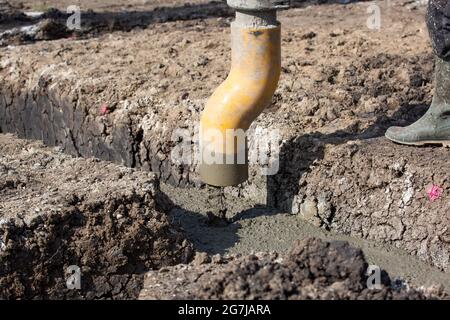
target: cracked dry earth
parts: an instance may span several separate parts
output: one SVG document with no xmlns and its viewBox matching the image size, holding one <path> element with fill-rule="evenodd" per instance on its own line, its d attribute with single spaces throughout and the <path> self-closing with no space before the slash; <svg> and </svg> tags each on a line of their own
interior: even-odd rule
<svg viewBox="0 0 450 320">
<path fill-rule="evenodd" d="M 153 174 L 122 167 L 92 159 L 74 158 L 44 147 L 42 143 L 19 140 L 9 135 L 0 135 L 0 299 L 18 299 L 107 298 L 120 299 L 137 297 L 140 290 L 143 274 L 147 270 L 188 262 L 193 254 L 193 249 L 180 230 L 170 223 L 165 213 L 157 209 L 155 199 L 159 190 L 157 180 Z M 81 291 L 68 290 L 65 281 L 70 276 L 63 272 L 73 265 L 81 267 L 83 287 Z"/>
<path fill-rule="evenodd" d="M 212 253 L 249 254 L 253 251 L 273 251 L 287 255 L 295 240 L 312 235 L 328 240 L 341 239 L 363 248 L 369 263 L 381 265 L 393 276 L 405 278 L 416 286 L 440 283 L 449 288 L 450 219 L 448 150 L 433 147 L 413 148 L 388 143 L 382 136 L 388 126 L 410 124 L 423 114 L 431 101 L 433 87 L 432 78 L 434 64 L 424 21 L 425 7 L 407 1 L 381 2 L 383 25 L 379 32 L 366 28 L 367 3 L 308 5 L 282 12 L 279 19 L 283 25 L 283 55 L 282 78 L 272 104 L 254 123 L 250 137 L 251 149 L 264 139 L 264 130 L 279 130 L 280 170 L 275 176 L 262 176 L 257 162 L 252 164 L 250 180 L 241 186 L 225 189 L 232 225 L 216 228 L 205 225 L 205 189 L 198 179 L 196 163 L 184 164 L 172 161 L 171 154 L 186 143 L 186 137 L 172 136 L 178 128 L 189 136 L 195 136 L 195 126 L 207 98 L 227 75 L 230 57 L 229 40 L 230 13 L 218 2 L 197 1 L 187 6 L 173 0 L 162 13 L 155 2 L 138 9 L 145 11 L 146 18 L 133 25 L 136 16 L 112 12 L 113 26 L 88 19 L 82 33 L 47 42 L 51 35 L 32 39 L 6 37 L 0 52 L 0 132 L 12 132 L 23 138 L 43 140 L 48 146 L 59 146 L 64 153 L 87 158 L 94 157 L 154 174 L 153 183 L 161 182 L 160 209 L 151 204 L 143 222 L 180 223 L 185 231 L 184 235 L 196 250 Z M 84 297 L 131 297 L 139 291 L 135 285 L 143 279 L 143 272 L 125 270 L 146 270 L 162 267 L 132 253 L 119 254 L 119 268 L 115 270 L 116 260 L 97 247 L 106 262 L 88 268 L 91 288 Z M 52 257 L 56 241 L 66 241 L 58 268 L 28 265 L 25 273 L 39 275 L 32 281 L 18 273 L 6 279 L 18 286 L 7 296 L 56 297 L 74 293 L 59 291 L 64 282 L 46 283 L 45 268 L 61 273 L 77 247 L 68 241 L 90 233 L 91 224 L 75 223 L 81 231 L 60 230 L 60 224 L 49 224 L 59 236 L 43 241 L 48 248 L 44 255 Z M 110 275 L 117 275 L 123 289 L 113 293 L 112 287 L 96 289 L 95 283 L 105 284 L 98 275 L 108 268 Z M 189 256 L 188 244 L 179 239 L 167 264 L 175 264 Z M 111 229 L 103 239 L 105 248 L 129 252 L 129 241 L 120 245 L 110 242 Z M 439 185 L 444 192 L 435 202 L 428 201 L 426 189 L 431 184 Z M 147 207 L 143 196 L 126 200 L 127 206 Z M 138 231 L 129 235 L 131 243 L 143 241 Z M 192 13 L 200 6 L 210 8 L 200 17 Z M 93 8 L 108 20 L 100 1 Z M 80 261 L 86 254 L 81 249 L 74 257 Z M 116 231 L 112 220 L 100 222 Z M 87 210 L 85 221 L 97 221 Z M 23 2 L 22 8 L 32 10 L 31 3 Z M 272 264 L 271 258 L 264 259 L 261 265 Z M 35 293 L 41 285 L 48 291 Z M 133 169 L 133 175 L 146 175 Z M 22 1 L 11 1 L 17 8 Z M 121 11 L 120 2 L 113 11 Z M 131 218 L 127 223 L 138 223 Z"/>
</svg>

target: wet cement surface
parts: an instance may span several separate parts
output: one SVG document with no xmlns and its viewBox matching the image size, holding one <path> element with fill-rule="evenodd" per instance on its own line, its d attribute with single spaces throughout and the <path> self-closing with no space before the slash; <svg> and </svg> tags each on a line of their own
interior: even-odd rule
<svg viewBox="0 0 450 320">
<path fill-rule="evenodd" d="M 298 215 L 277 212 L 262 205 L 246 202 L 241 199 L 227 198 L 228 216 L 232 222 L 225 226 L 213 226 L 209 224 L 206 214 L 210 207 L 206 206 L 209 197 L 205 189 L 178 189 L 162 183 L 161 190 L 174 202 L 175 208 L 169 213 L 174 222 L 179 222 L 185 230 L 189 239 L 194 245 L 198 251 L 204 251 L 212 254 L 239 253 L 244 254 L 273 251 L 280 253 L 286 253 L 296 240 L 311 237 L 315 237 L 327 240 L 341 240 L 346 241 L 363 250 L 369 263 L 378 266 L 387 271 L 393 279 L 400 278 L 416 286 L 428 286 L 442 284 L 447 292 L 450 292 L 450 274 L 428 264 L 393 246 L 379 244 L 365 240 L 334 233 L 314 226 L 301 219 Z"/>
</svg>

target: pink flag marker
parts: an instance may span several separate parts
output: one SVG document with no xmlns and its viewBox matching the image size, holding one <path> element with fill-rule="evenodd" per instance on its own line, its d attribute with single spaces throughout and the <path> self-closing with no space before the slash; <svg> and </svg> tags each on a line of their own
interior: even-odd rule
<svg viewBox="0 0 450 320">
<path fill-rule="evenodd" d="M 438 199 L 442 194 L 443 190 L 438 186 L 433 184 L 428 188 L 427 193 L 428 197 L 430 201 L 434 201 Z"/>
<path fill-rule="evenodd" d="M 101 115 L 103 116 L 109 113 L 109 110 L 108 105 L 104 104 L 102 104 L 99 109 L 100 116 Z"/>
</svg>

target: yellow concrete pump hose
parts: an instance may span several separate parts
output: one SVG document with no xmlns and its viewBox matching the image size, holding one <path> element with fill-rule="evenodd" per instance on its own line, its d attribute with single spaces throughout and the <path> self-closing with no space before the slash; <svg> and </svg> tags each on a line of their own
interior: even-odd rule
<svg viewBox="0 0 450 320">
<path fill-rule="evenodd" d="M 223 159 L 236 157 L 239 150 L 246 150 L 246 146 L 237 146 L 235 135 L 231 134 L 235 130 L 241 129 L 246 131 L 257 117 L 270 103 L 279 81 L 281 65 L 281 28 L 275 17 L 275 23 L 268 25 L 256 26 L 234 22 L 231 27 L 232 41 L 232 66 L 228 77 L 216 90 L 207 103 L 202 115 L 200 123 L 200 146 L 202 153 L 202 160 L 200 168 L 200 174 L 202 181 L 212 185 L 220 186 L 235 185 L 248 179 L 248 166 L 246 153 L 244 163 L 211 163 L 211 161 L 205 161 L 205 154 L 215 154 L 214 159 Z"/>
</svg>

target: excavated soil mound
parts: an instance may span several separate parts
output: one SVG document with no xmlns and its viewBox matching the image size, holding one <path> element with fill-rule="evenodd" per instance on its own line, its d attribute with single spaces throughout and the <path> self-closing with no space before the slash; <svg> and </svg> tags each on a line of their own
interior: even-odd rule
<svg viewBox="0 0 450 320">
<path fill-rule="evenodd" d="M 317 161 L 299 182 L 299 192 L 293 202 L 293 211 L 312 224 L 357 237 L 391 244 L 442 269 L 449 269 L 450 239 L 450 204 L 448 200 L 450 189 L 448 178 L 450 167 L 447 160 L 449 154 L 448 150 L 440 148 L 416 148 L 397 146 L 383 139 L 373 139 L 362 142 L 351 142 L 335 147 L 330 146 L 324 147 L 323 159 Z M 442 195 L 437 199 L 430 199 L 428 192 L 432 184 L 440 187 Z"/>
<path fill-rule="evenodd" d="M 64 298 L 134 298 L 138 295 L 142 282 L 142 274 L 147 270 L 188 262 L 192 255 L 192 248 L 178 228 L 170 223 L 165 214 L 156 208 L 155 199 L 158 193 L 158 185 L 153 174 L 141 172 L 104 162 L 69 157 L 58 151 L 43 147 L 41 143 L 19 140 L 9 135 L 0 135 L 0 299 L 33 298 L 55 299 Z M 69 276 L 66 272 L 70 266 L 78 266 L 81 270 L 81 290 L 69 290 L 65 284 Z"/>
<path fill-rule="evenodd" d="M 13 7 L 9 2 L 4 0 L 0 0 L 0 23 L 5 24 L 3 23 L 8 23 L 12 21 L 17 21 L 21 22 L 28 21 L 28 19 L 26 15 L 22 12 Z"/>
<path fill-rule="evenodd" d="M 75 18 L 73 11 L 66 12 L 66 8 L 70 8 L 74 3 L 67 3 L 65 7 L 57 2 L 57 6 L 64 9 L 63 11 L 49 6 L 45 3 L 31 5 L 38 10 L 45 10 L 41 12 L 35 12 L 31 15 L 27 15 L 22 12 L 12 8 L 8 3 L 0 4 L 0 22 L 9 22 L 8 26 L 0 26 L 0 46 L 27 44 L 43 40 L 53 40 L 65 38 L 79 39 L 98 36 L 102 34 L 117 31 L 128 31 L 150 27 L 152 24 L 180 20 L 202 19 L 210 17 L 229 17 L 234 13 L 225 3 L 216 1 L 207 2 L 202 1 L 192 4 L 177 1 L 169 6 L 163 2 L 150 3 L 146 5 L 141 1 L 139 10 L 118 10 L 112 2 L 109 7 L 103 7 L 104 4 L 99 3 L 101 11 L 86 10 L 82 5 L 80 9 L 80 17 L 78 25 L 72 26 Z M 96 2 L 91 6 L 96 7 Z M 164 6 L 156 6 L 159 4 Z"/>
<path fill-rule="evenodd" d="M 140 299 L 275 299 L 429 299 L 446 298 L 445 294 L 436 289 L 420 290 L 403 286 L 392 285 L 388 275 L 383 274 L 381 288 L 373 289 L 368 289 L 366 272 L 368 266 L 361 250 L 353 248 L 347 242 L 325 242 L 313 238 L 296 242 L 290 251 L 286 256 L 281 257 L 276 254 L 263 254 L 244 256 L 235 256 L 225 257 L 215 256 L 211 259 L 203 254 L 198 254 L 193 263 L 163 269 L 159 271 L 149 272 L 146 276 L 144 287 L 140 295 Z"/>
</svg>

